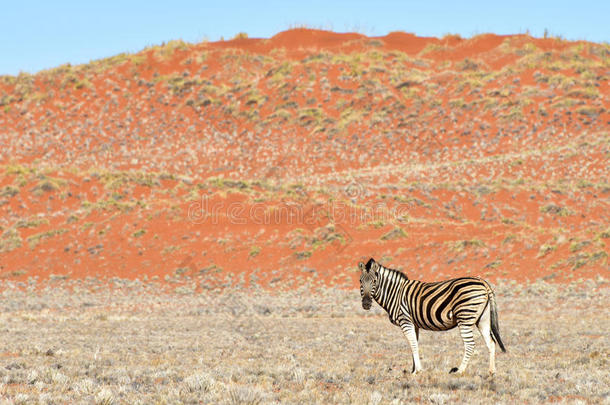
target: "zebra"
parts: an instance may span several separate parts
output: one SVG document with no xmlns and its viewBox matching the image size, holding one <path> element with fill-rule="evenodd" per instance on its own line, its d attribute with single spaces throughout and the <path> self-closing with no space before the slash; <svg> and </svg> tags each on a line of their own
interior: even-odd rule
<svg viewBox="0 0 610 405">
<path fill-rule="evenodd" d="M 419 329 L 443 331 L 458 327 L 464 343 L 465 350 L 461 365 L 453 368 L 448 372 L 462 374 L 465 370 L 474 349 L 473 326 L 477 326 L 489 351 L 489 372 L 492 376 L 495 372 L 495 342 L 504 353 L 506 350 L 499 334 L 497 308 L 493 291 L 488 282 L 478 277 L 465 277 L 430 283 L 409 279 L 405 274 L 397 270 L 387 268 L 370 258 L 366 264 L 359 262 L 360 276 L 360 290 L 363 309 L 370 310 L 373 298 L 387 312 L 391 323 L 400 327 L 408 340 L 412 353 L 413 366 L 412 373 L 416 374 L 422 371 L 418 348 Z"/>
</svg>

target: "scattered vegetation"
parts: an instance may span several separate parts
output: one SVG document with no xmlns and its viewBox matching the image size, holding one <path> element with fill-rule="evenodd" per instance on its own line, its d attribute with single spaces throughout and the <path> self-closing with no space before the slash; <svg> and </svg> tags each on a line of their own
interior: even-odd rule
<svg viewBox="0 0 610 405">
<path fill-rule="evenodd" d="M 544 213 L 552 214 L 560 217 L 574 215 L 573 211 L 565 207 L 562 207 L 558 205 L 554 204 L 548 204 L 540 207 L 540 211 Z"/>
<path fill-rule="evenodd" d="M 296 258 L 302 260 L 302 259 L 306 259 L 312 256 L 312 252 L 310 251 L 299 251 L 294 254 Z"/>
<path fill-rule="evenodd" d="M 19 188 L 15 187 L 16 186 L 7 185 L 9 186 L 4 186 L 0 191 L 0 197 L 12 197 L 18 194 L 19 194 Z"/>
<path fill-rule="evenodd" d="M 2 281 L 3 296 L 0 320 L 7 327 L 2 339 L 4 350 L 11 355 L 0 370 L 2 399 L 9 402 L 98 403 L 282 403 L 487 402 L 502 403 L 563 401 L 604 402 L 605 391 L 599 388 L 610 385 L 605 323 L 594 321 L 608 300 L 607 281 L 560 285 L 538 282 L 522 285 L 499 282 L 494 286 L 499 309 L 500 328 L 509 353 L 496 353 L 497 374 L 491 380 L 487 375 L 487 354 L 481 339 L 476 337 L 476 349 L 465 376 L 454 376 L 447 372 L 461 360 L 462 350 L 458 332 L 420 332 L 423 372 L 412 377 L 409 350 L 403 334 L 388 321 L 386 313 L 375 304 L 370 312 L 362 310 L 357 291 L 306 286 L 296 291 L 276 292 L 227 290 L 201 293 L 168 292 L 156 286 L 128 280 L 113 280 L 121 288 L 101 287 L 94 279 L 84 283 L 58 277 L 54 288 L 40 288 L 34 292 L 17 289 Z M 113 296 L 112 309 L 107 308 L 109 293 Z M 88 285 L 98 290 L 78 293 Z M 523 307 L 528 308 L 529 317 L 522 316 Z M 71 338 L 65 339 L 65 330 L 70 330 Z M 583 322 L 589 326 L 584 334 L 582 328 Z"/>
<path fill-rule="evenodd" d="M 470 240 L 462 240 L 452 243 L 453 250 L 460 252 L 466 249 L 471 247 L 478 248 L 483 247 L 485 246 L 483 242 L 477 239 L 474 239 Z"/>
<path fill-rule="evenodd" d="M 61 187 L 65 185 L 65 181 L 58 179 L 48 178 L 45 176 L 32 190 L 33 194 L 40 195 L 44 193 L 56 191 L 60 189 Z"/>
<path fill-rule="evenodd" d="M 544 41 L 523 35 L 506 37 L 480 36 L 469 39 L 448 36 L 404 53 L 399 43 L 422 44 L 410 35 L 397 33 L 395 38 L 360 39 L 316 47 L 273 46 L 273 40 L 247 39 L 239 34 L 235 42 L 190 44 L 177 41 L 77 66 L 66 65 L 40 73 L 0 77 L 0 143 L 7 162 L 0 169 L 0 265 L 7 278 L 35 274 L 40 263 L 60 277 L 65 267 L 97 269 L 115 261 L 136 262 L 174 283 L 177 277 L 186 280 L 219 258 L 230 258 L 227 272 L 243 270 L 244 263 L 256 264 L 262 255 L 279 264 L 273 275 L 253 268 L 253 280 L 244 277 L 241 284 L 285 280 L 285 272 L 299 274 L 295 284 L 314 277 L 332 285 L 336 280 L 312 264 L 321 259 L 333 261 L 332 268 L 348 267 L 360 246 L 422 274 L 468 274 L 480 271 L 498 277 L 523 277 L 537 257 L 547 266 L 539 271 L 559 282 L 566 278 L 593 277 L 607 264 L 607 223 L 603 204 L 610 190 L 607 180 L 608 135 L 604 128 L 610 110 L 604 92 L 610 55 L 607 45 L 548 38 Z M 239 199 L 245 218 L 258 206 L 275 216 L 274 207 L 292 203 L 306 210 L 314 204 L 345 208 L 348 216 L 330 226 L 297 223 L 239 227 L 230 223 L 222 236 L 202 205 L 209 200 L 221 207 L 217 219 L 223 222 L 233 201 Z M 98 255 L 97 246 L 127 235 L 129 249 L 113 245 L 113 255 Z M 21 255 L 40 257 L 28 267 L 14 268 Z M 345 196 L 345 183 L 361 183 L 363 192 Z M 64 237 L 54 237 L 50 228 L 65 228 Z M 187 265 L 183 263 L 185 252 L 198 252 Z M 296 371 L 297 387 L 308 383 Z M 249 397 L 236 389 L 234 398 Z M 113 392 L 116 401 L 122 401 L 121 393 Z M 192 293 L 190 284 L 181 293 Z M 435 255 L 417 255 L 422 250 Z"/>
<path fill-rule="evenodd" d="M 30 236 L 26 239 L 29 245 L 30 249 L 34 248 L 40 243 L 46 239 L 52 238 L 57 235 L 60 235 L 67 232 L 67 229 L 60 228 L 62 229 L 55 229 L 35 234 Z"/>
<path fill-rule="evenodd" d="M 5 231 L 0 235 L 0 253 L 10 252 L 11 251 L 18 248 L 22 245 L 22 239 L 19 233 L 16 229 L 9 229 Z"/>
<path fill-rule="evenodd" d="M 544 244 L 540 246 L 539 252 L 537 257 L 540 258 L 545 256 L 551 252 L 555 251 L 558 248 L 554 245 L 548 244 Z"/>
</svg>

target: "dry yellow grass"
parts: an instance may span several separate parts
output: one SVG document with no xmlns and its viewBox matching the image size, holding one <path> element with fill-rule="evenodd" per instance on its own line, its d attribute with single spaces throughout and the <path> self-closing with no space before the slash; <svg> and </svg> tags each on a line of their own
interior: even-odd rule
<svg viewBox="0 0 610 405">
<path fill-rule="evenodd" d="M 424 373 L 411 377 L 411 358 L 406 340 L 377 305 L 369 313 L 361 309 L 358 291 L 304 288 L 300 291 L 272 293 L 259 290 L 181 294 L 152 285 L 116 281 L 111 289 L 92 282 L 61 281 L 55 288 L 19 288 L 8 282 L 0 283 L 0 399 L 0 404 L 25 403 L 130 403 L 414 403 L 536 403 L 556 401 L 567 403 L 608 403 L 610 394 L 608 309 L 610 289 L 604 279 L 593 282 L 561 286 L 539 283 L 527 287 L 498 282 L 497 289 L 501 333 L 509 353 L 497 353 L 497 375 L 490 379 L 487 374 L 487 353 L 481 338 L 477 336 L 475 353 L 464 376 L 449 375 L 447 371 L 461 361 L 462 343 L 457 331 L 438 333 L 422 331 L 420 338 Z"/>
</svg>

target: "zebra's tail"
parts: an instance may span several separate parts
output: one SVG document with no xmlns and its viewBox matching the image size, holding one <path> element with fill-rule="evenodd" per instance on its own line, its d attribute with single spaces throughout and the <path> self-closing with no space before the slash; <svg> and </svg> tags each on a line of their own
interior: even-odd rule
<svg viewBox="0 0 610 405">
<path fill-rule="evenodd" d="M 495 340 L 499 345 L 502 352 L 506 352 L 506 350 L 500 336 L 497 309 L 494 292 L 490 287 L 489 298 L 490 302 L 491 322 L 491 329 L 493 336 Z"/>
</svg>

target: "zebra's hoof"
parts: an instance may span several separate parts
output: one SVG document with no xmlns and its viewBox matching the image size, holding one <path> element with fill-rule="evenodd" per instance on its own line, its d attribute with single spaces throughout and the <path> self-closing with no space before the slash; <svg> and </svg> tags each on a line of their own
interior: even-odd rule
<svg viewBox="0 0 610 405">
<path fill-rule="evenodd" d="M 456 367 L 452 368 L 449 372 L 451 375 L 451 373 L 455 373 L 458 372 L 458 368 Z"/>
</svg>

